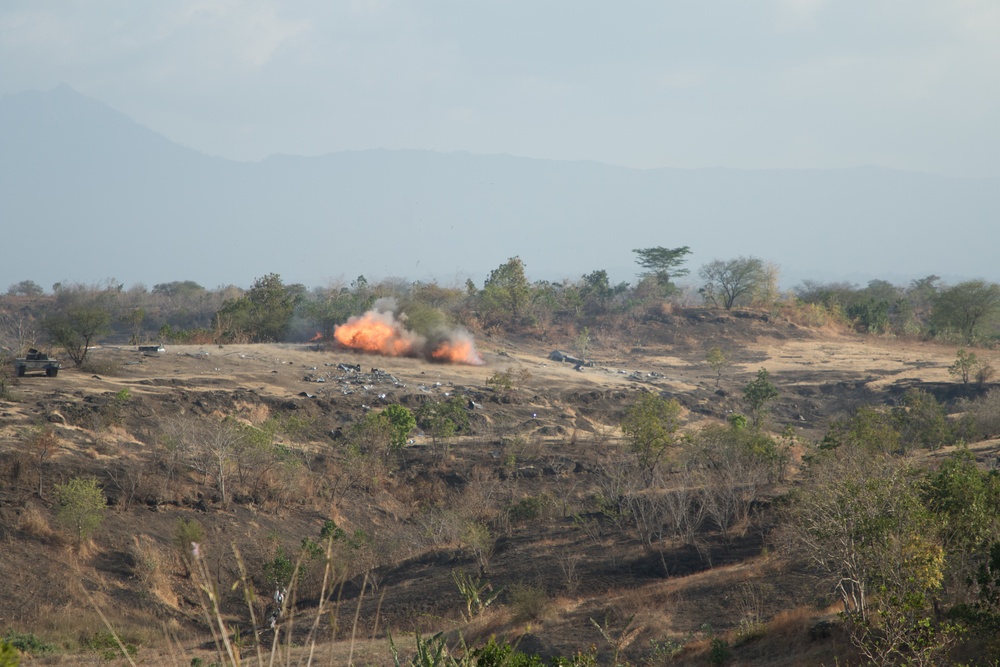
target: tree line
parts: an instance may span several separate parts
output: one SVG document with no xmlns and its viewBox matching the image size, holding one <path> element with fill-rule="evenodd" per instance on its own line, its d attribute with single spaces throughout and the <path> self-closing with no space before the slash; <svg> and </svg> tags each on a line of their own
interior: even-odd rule
<svg viewBox="0 0 1000 667">
<path fill-rule="evenodd" d="M 779 267 L 756 257 L 742 257 L 708 262 L 698 272 L 698 280 L 679 282 L 691 275 L 685 264 L 691 249 L 655 247 L 634 250 L 641 271 L 636 282 L 613 284 L 604 269 L 559 282 L 529 280 L 525 263 L 516 255 L 491 271 L 481 286 L 469 280 L 462 286 L 389 278 L 374 283 L 363 277 L 313 288 L 285 282 L 275 273 L 257 278 L 248 290 L 229 285 L 210 290 L 191 280 L 127 287 L 112 279 L 96 285 L 55 284 L 49 293 L 31 280 L 14 283 L 0 299 L 0 345 L 14 355 L 40 343 L 61 347 L 75 364 L 83 364 L 88 347 L 100 339 L 133 344 L 144 342 L 203 343 L 296 341 L 331 337 L 336 326 L 372 307 L 380 299 L 392 298 L 398 310 L 407 314 L 407 327 L 426 335 L 443 326 L 461 325 L 471 329 L 542 330 L 570 325 L 581 331 L 600 322 L 613 327 L 643 319 L 664 300 L 687 306 L 758 309 L 806 324 L 836 323 L 864 333 L 918 336 L 968 344 L 987 343 L 1000 336 L 1000 285 L 976 279 L 947 286 L 934 274 L 902 286 L 875 279 L 863 287 L 843 282 L 824 283 L 806 280 L 785 294 L 778 288 Z"/>
</svg>

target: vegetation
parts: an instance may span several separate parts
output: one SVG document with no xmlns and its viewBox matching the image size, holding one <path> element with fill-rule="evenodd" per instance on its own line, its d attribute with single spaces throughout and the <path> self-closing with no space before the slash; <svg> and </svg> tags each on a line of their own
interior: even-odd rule
<svg viewBox="0 0 1000 667">
<path fill-rule="evenodd" d="M 57 519 L 73 535 L 78 549 L 90 538 L 103 522 L 107 503 L 102 490 L 95 479 L 74 478 L 63 484 L 54 486 L 54 495 L 58 504 Z"/>
<path fill-rule="evenodd" d="M 734 305 L 747 305 L 754 296 L 767 286 L 769 276 L 766 265 L 760 258 L 740 257 L 729 260 L 715 260 L 705 265 L 699 272 L 701 277 L 706 281 L 701 293 L 707 301 L 721 305 L 727 311 L 732 309 Z"/>
<path fill-rule="evenodd" d="M 661 287 L 668 292 L 676 287 L 670 282 L 672 278 L 687 276 L 690 271 L 682 266 L 686 261 L 686 256 L 692 252 L 688 246 L 673 248 L 659 247 L 632 250 L 637 256 L 636 262 L 647 271 L 642 275 L 654 278 Z"/>
<path fill-rule="evenodd" d="M 64 309 L 55 313 L 44 321 L 43 327 L 55 345 L 61 346 L 77 367 L 82 366 L 86 360 L 92 342 L 99 336 L 110 330 L 111 317 L 105 307 L 98 303 L 83 303 L 69 305 Z"/>
<path fill-rule="evenodd" d="M 14 560 L 72 566 L 84 585 L 58 594 L 49 612 L 86 616 L 91 608 L 119 605 L 146 623 L 168 619 L 216 649 L 203 663 L 233 665 L 285 651 L 288 663 L 309 664 L 309 651 L 383 647 L 390 630 L 416 629 L 415 639 L 392 645 L 398 664 L 498 665 L 725 664 L 763 660 L 798 642 L 803 664 L 981 664 L 1000 650 L 1000 480 L 984 439 L 1000 434 L 1000 391 L 992 383 L 1000 310 L 999 287 L 980 280 L 949 286 L 933 275 L 906 285 L 804 283 L 790 295 L 774 291 L 774 267 L 756 257 L 714 262 L 701 269 L 702 298 L 684 279 L 690 248 L 636 249 L 643 282 L 614 285 L 604 269 L 561 282 L 531 282 L 518 256 L 492 270 L 482 289 L 364 278 L 309 290 L 269 273 L 247 290 L 178 281 L 152 287 L 59 285 L 49 293 L 26 280 L 0 296 L 0 342 L 8 358 L 32 345 L 61 347 L 75 364 L 91 367 L 106 353 L 94 346 L 156 340 L 205 345 L 331 338 L 338 325 L 384 298 L 396 298 L 403 327 L 426 336 L 463 324 L 489 352 L 491 367 L 436 382 L 440 367 L 414 364 L 399 381 L 348 364 L 287 362 L 288 345 L 271 347 L 242 366 L 310 382 L 300 394 L 226 376 L 234 350 L 197 352 L 205 383 L 172 377 L 174 365 L 150 360 L 109 380 L 70 370 L 74 390 L 0 374 L 0 395 L 11 424 L 0 442 L 0 533 Z M 956 358 L 910 367 L 900 383 L 838 377 L 803 388 L 784 364 L 762 368 L 754 327 L 807 336 L 822 326 L 891 342 L 895 336 L 946 342 Z M 123 660 L 142 643 L 89 620 L 64 633 L 22 609 L 0 640 L 0 665 L 47 652 L 91 652 L 98 661 Z M 558 366 L 537 354 L 543 346 L 594 356 L 595 367 Z M 676 622 L 658 610 L 697 607 L 701 607 L 719 631 L 690 616 Z M 576 645 L 546 643 L 554 626 L 574 628 Z M 633 371 L 650 349 L 671 361 Z M 378 664 L 383 656 L 343 656 L 336 663 Z M 76 547 L 72 554 L 50 526 L 62 528 Z M 92 607 L 72 597 L 100 592 Z M 683 365 L 686 381 L 669 376 Z"/>
<path fill-rule="evenodd" d="M 745 386 L 743 390 L 743 397 L 749 411 L 752 425 L 755 429 L 760 428 L 762 421 L 766 415 L 768 404 L 779 396 L 779 392 L 770 380 L 770 376 L 766 369 L 761 368 L 758 372 L 756 378 Z"/>
</svg>

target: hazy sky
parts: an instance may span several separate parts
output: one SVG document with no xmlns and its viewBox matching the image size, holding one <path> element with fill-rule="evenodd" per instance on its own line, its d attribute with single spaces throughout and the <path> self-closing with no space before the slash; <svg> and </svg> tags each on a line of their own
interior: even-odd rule
<svg viewBox="0 0 1000 667">
<path fill-rule="evenodd" d="M 50 89 L 63 81 L 174 140 L 209 154 L 255 161 L 273 153 L 312 155 L 349 149 L 413 148 L 599 161 L 635 167 L 836 167 L 868 164 L 965 176 L 1000 176 L 1000 2 L 993 0 L 661 0 L 656 2 L 556 1 L 459 2 L 371 0 L 193 0 L 173 2 L 48 2 L 5 0 L 0 6 L 0 93 Z"/>
</svg>

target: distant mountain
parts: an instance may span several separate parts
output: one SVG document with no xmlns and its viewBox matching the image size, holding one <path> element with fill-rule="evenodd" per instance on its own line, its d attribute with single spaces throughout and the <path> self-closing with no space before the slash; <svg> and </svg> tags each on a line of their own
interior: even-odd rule
<svg viewBox="0 0 1000 667">
<path fill-rule="evenodd" d="M 753 254 L 780 264 L 786 284 L 806 278 L 863 281 L 878 277 L 900 282 L 933 273 L 953 279 L 981 277 L 1000 282 L 1000 265 L 994 260 L 1000 227 L 1000 179 L 963 179 L 869 167 L 831 170 L 631 169 L 595 163 L 537 160 L 500 155 L 374 150 L 310 157 L 274 156 L 255 164 L 216 158 L 179 146 L 103 104 L 64 87 L 0 98 L 0 219 L 5 243 L 0 269 L 0 288 L 30 278 L 47 288 L 56 281 L 95 282 L 111 276 L 127 284 L 191 279 L 210 287 L 230 283 L 248 286 L 256 276 L 276 271 L 287 281 L 314 286 L 338 277 L 433 279 L 446 283 L 481 278 L 509 257 L 520 255 L 532 279 L 576 278 L 595 269 L 607 269 L 616 281 L 635 279 L 634 248 L 689 245 L 692 269 L 714 259 Z"/>
</svg>

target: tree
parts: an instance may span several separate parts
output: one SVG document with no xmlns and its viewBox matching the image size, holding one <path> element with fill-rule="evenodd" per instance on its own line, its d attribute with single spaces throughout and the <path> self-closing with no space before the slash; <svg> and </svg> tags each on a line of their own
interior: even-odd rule
<svg viewBox="0 0 1000 667">
<path fill-rule="evenodd" d="M 636 456 L 643 479 L 647 487 L 652 485 L 656 470 L 667 448 L 675 443 L 675 435 L 680 426 L 681 407 L 676 400 L 663 398 L 657 394 L 644 392 L 637 401 L 626 412 L 621 422 L 622 431 L 629 442 L 631 449 Z"/>
<path fill-rule="evenodd" d="M 35 282 L 31 280 L 24 280 L 10 285 L 7 291 L 7 295 L 12 296 L 38 297 L 44 294 L 44 289 Z"/>
<path fill-rule="evenodd" d="M 5 345 L 10 347 L 15 356 L 19 356 L 26 350 L 35 346 L 39 332 L 39 325 L 34 316 L 29 312 L 12 312 L 0 314 L 0 345 Z"/>
<path fill-rule="evenodd" d="M 55 495 L 58 506 L 57 513 L 57 520 L 73 533 L 78 550 L 102 524 L 107 505 L 103 492 L 95 479 L 73 478 L 65 484 L 55 486 Z"/>
<path fill-rule="evenodd" d="M 705 513 L 712 519 L 727 538 L 734 527 L 741 526 L 746 530 L 754 504 L 758 502 L 765 488 L 782 477 L 789 458 L 786 450 L 779 447 L 773 439 L 762 433 L 730 427 L 711 425 L 702 429 L 692 436 L 689 457 L 698 465 Z"/>
<path fill-rule="evenodd" d="M 400 451 L 406 445 L 408 435 L 416 426 L 416 421 L 414 416 L 408 408 L 398 404 L 390 404 L 380 415 L 389 422 L 391 432 L 389 443 L 390 447 L 395 451 Z"/>
<path fill-rule="evenodd" d="M 932 602 L 944 584 L 945 553 L 937 537 L 935 519 L 922 505 L 913 479 L 901 459 L 867 450 L 839 450 L 828 454 L 810 469 L 810 483 L 803 486 L 791 502 L 788 529 L 789 542 L 802 558 L 824 573 L 843 603 L 842 617 L 851 640 L 872 665 L 937 664 L 933 659 L 951 642 L 951 628 L 933 620 Z"/>
<path fill-rule="evenodd" d="M 662 288 L 671 289 L 671 278 L 686 276 L 690 271 L 686 268 L 682 268 L 687 256 L 691 251 L 688 246 L 672 248 L 654 247 L 632 250 L 637 256 L 636 263 L 647 270 L 641 276 L 653 276 Z"/>
<path fill-rule="evenodd" d="M 175 281 L 167 283 L 162 283 L 154 285 L 151 291 L 152 294 L 162 295 L 167 297 L 188 296 L 198 295 L 205 292 L 205 288 L 195 281 L 186 280 L 188 281 Z"/>
<path fill-rule="evenodd" d="M 957 353 L 956 361 L 948 368 L 949 374 L 961 380 L 963 384 L 968 384 L 970 378 L 980 363 L 975 353 L 967 352 L 964 348 L 960 348 Z"/>
<path fill-rule="evenodd" d="M 767 265 L 758 258 L 741 256 L 727 261 L 715 260 L 701 268 L 699 275 L 707 282 L 700 292 L 709 301 L 722 304 L 726 310 L 731 310 L 734 305 L 748 301 L 768 280 Z"/>
<path fill-rule="evenodd" d="M 894 424 L 900 435 L 900 441 L 904 447 L 918 447 L 933 450 L 953 444 L 956 438 L 954 430 L 946 415 L 944 408 L 932 394 L 917 388 L 911 388 L 903 395 L 902 406 L 893 409 L 893 418 Z"/>
<path fill-rule="evenodd" d="M 757 377 L 745 386 L 743 391 L 744 397 L 749 409 L 752 425 L 755 429 L 759 428 L 764 417 L 767 413 L 767 404 L 779 396 L 778 389 L 770 382 L 768 370 L 761 368 L 758 372 Z"/>
<path fill-rule="evenodd" d="M 110 331 L 111 317 L 107 309 L 97 302 L 72 305 L 48 318 L 43 322 L 43 327 L 54 343 L 62 347 L 77 367 L 82 366 L 88 355 L 90 344 L 99 336 Z"/>
<path fill-rule="evenodd" d="M 285 286 L 279 274 L 271 273 L 255 280 L 254 284 L 246 294 L 239 298 L 225 302 L 222 307 L 216 314 L 216 328 L 229 338 L 239 338 L 245 336 L 252 342 L 271 342 L 283 340 L 286 334 L 296 307 L 302 298 L 300 286 L 295 285 Z"/>
<path fill-rule="evenodd" d="M 707 351 L 706 360 L 712 370 L 716 375 L 716 387 L 718 388 L 720 384 L 722 375 L 725 369 L 730 363 L 729 359 L 725 355 L 720 347 L 716 346 Z"/>
<path fill-rule="evenodd" d="M 925 506 L 940 518 L 940 536 L 947 555 L 946 585 L 953 590 L 970 589 L 972 598 L 960 598 L 957 614 L 994 633 L 1000 632 L 1000 594 L 991 601 L 984 599 L 982 594 L 987 592 L 986 582 L 975 580 L 989 569 L 991 546 L 1000 544 L 1000 520 L 995 509 L 1000 503 L 1000 475 L 995 471 L 981 470 L 972 453 L 964 447 L 946 457 L 937 470 L 926 473 L 919 490 Z M 1000 576 L 1000 569 L 992 568 Z"/>
<path fill-rule="evenodd" d="M 516 326 L 520 324 L 530 301 L 531 289 L 525 274 L 525 265 L 519 257 L 515 256 L 492 271 L 485 282 L 482 297 L 487 311 L 495 313 L 497 319 L 505 319 L 510 326 Z"/>
<path fill-rule="evenodd" d="M 468 416 L 463 401 L 459 398 L 454 396 L 445 401 L 429 400 L 423 403 L 414 415 L 418 426 L 426 431 L 431 437 L 435 444 L 440 440 L 450 438 L 460 431 L 467 432 L 470 426 Z"/>
<path fill-rule="evenodd" d="M 139 344 L 142 333 L 142 326 L 146 316 L 146 312 L 144 308 L 138 307 L 128 310 L 121 318 L 122 323 L 128 327 L 130 334 L 130 344 L 135 345 Z"/>
<path fill-rule="evenodd" d="M 958 332 L 967 343 L 972 342 L 981 328 L 995 318 L 1000 311 L 1000 285 L 979 280 L 974 280 L 961 283 L 941 291 L 934 300 L 931 321 L 937 331 L 952 330 Z"/>
</svg>

